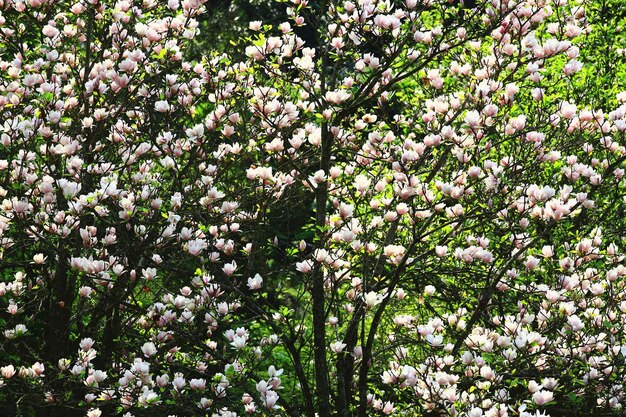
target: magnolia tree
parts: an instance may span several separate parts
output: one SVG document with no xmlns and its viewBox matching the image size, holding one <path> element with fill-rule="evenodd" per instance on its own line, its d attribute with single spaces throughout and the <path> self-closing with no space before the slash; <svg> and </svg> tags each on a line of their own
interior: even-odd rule
<svg viewBox="0 0 626 417">
<path fill-rule="evenodd" d="M 626 398 L 623 375 L 626 371 L 626 269 L 623 256 L 626 92 L 585 90 L 597 73 L 609 78 L 623 73 L 612 42 L 622 34 L 593 31 L 608 6 L 578 0 L 517 0 L 295 1 L 287 4 L 285 22 L 275 26 L 254 21 L 231 55 L 208 52 L 200 62 L 190 62 L 186 53 L 195 43 L 203 1 L 0 0 L 0 196 L 0 328 L 0 402 L 11 416 L 208 416 L 265 415 L 314 417 L 383 415 L 518 416 L 621 415 Z M 600 42 L 607 50 L 590 48 Z"/>
</svg>

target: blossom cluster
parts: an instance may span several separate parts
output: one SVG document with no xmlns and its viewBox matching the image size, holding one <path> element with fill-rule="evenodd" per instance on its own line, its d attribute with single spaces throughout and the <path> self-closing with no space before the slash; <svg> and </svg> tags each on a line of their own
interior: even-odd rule
<svg viewBox="0 0 626 417">
<path fill-rule="evenodd" d="M 235 416 L 245 414 L 319 417 L 433 412 L 451 416 L 539 416 L 597 408 L 618 415 L 625 405 L 626 303 L 623 231 L 626 147 L 626 92 L 611 91 L 600 101 L 587 97 L 583 82 L 592 76 L 593 60 L 586 48 L 594 33 L 594 9 L 577 0 L 488 0 L 471 7 L 445 0 L 330 0 L 324 7 L 301 0 L 286 5 L 287 20 L 275 26 L 253 20 L 238 53 L 189 58 L 188 48 L 199 39 L 204 0 L 0 1 L 0 304 L 1 308 L 0 400 L 25 397 L 34 411 L 45 408 L 55 415 L 143 415 L 151 409 L 186 415 Z M 313 28 L 316 41 L 303 39 L 307 27 Z"/>
</svg>

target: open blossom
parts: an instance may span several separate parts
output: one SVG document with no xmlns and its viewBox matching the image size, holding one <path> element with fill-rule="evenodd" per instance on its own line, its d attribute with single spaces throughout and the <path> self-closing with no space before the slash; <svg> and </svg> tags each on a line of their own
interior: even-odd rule
<svg viewBox="0 0 626 417">
<path fill-rule="evenodd" d="M 532 397 L 534 402 L 538 405 L 542 405 L 547 403 L 553 400 L 554 394 L 550 391 L 542 390 L 534 393 Z"/>
<path fill-rule="evenodd" d="M 102 411 L 99 409 L 97 408 L 93 408 L 95 409 L 90 409 L 87 413 L 87 417 L 99 417 L 102 415 Z"/>
<path fill-rule="evenodd" d="M 161 113 L 165 113 L 169 111 L 170 107 L 167 101 L 157 101 L 155 104 L 155 109 L 156 111 Z"/>
<path fill-rule="evenodd" d="M 342 38 L 338 37 L 336 37 L 331 40 L 331 46 L 337 50 L 339 51 L 340 50 L 344 47 L 344 43 Z"/>
<path fill-rule="evenodd" d="M 189 241 L 187 245 L 188 250 L 191 255 L 197 256 L 208 247 L 207 242 L 202 239 L 195 239 L 190 241 Z"/>
<path fill-rule="evenodd" d="M 524 264 L 524 265 L 528 270 L 532 270 L 536 268 L 538 265 L 540 261 L 539 259 L 533 256 L 528 256 L 525 261 Z"/>
<path fill-rule="evenodd" d="M 35 362 L 31 367 L 32 370 L 34 375 L 41 377 L 45 376 L 43 374 L 45 370 L 45 365 L 39 362 Z"/>
<path fill-rule="evenodd" d="M 277 402 L 279 398 L 279 395 L 274 391 L 269 390 L 271 391 L 267 391 L 265 395 L 264 404 L 268 409 L 277 408 Z"/>
<path fill-rule="evenodd" d="M 80 343 L 80 348 L 84 351 L 88 351 L 93 346 L 94 342 L 91 338 L 84 338 L 86 339 L 82 339 Z"/>
<path fill-rule="evenodd" d="M 263 283 L 263 279 L 257 272 L 254 277 L 248 278 L 248 287 L 252 290 L 260 289 L 262 287 Z"/>
<path fill-rule="evenodd" d="M 78 293 L 80 297 L 89 297 L 93 292 L 93 288 L 86 286 L 84 286 L 79 288 L 79 292 Z"/>
<path fill-rule="evenodd" d="M 1 367 L 0 370 L 0 374 L 6 379 L 10 379 L 11 377 L 15 375 L 16 371 L 13 365 L 6 365 L 8 366 Z"/>
<path fill-rule="evenodd" d="M 443 342 L 443 337 L 442 335 L 438 335 L 428 334 L 426 338 L 427 343 L 435 347 L 441 346 Z"/>
<path fill-rule="evenodd" d="M 480 125 L 481 119 L 480 115 L 478 111 L 472 110 L 467 113 L 465 117 L 465 121 L 469 127 L 474 128 L 478 127 Z"/>
<path fill-rule="evenodd" d="M 225 264 L 222 269 L 223 269 L 223 272 L 228 276 L 229 276 L 233 275 L 236 270 L 237 266 L 236 262 L 234 260 L 233 262 Z"/>
<path fill-rule="evenodd" d="M 146 269 L 142 269 L 142 274 L 145 279 L 149 281 L 151 281 L 155 279 L 157 272 L 155 268 L 144 268 Z"/>
<path fill-rule="evenodd" d="M 542 385 L 545 389 L 549 390 L 553 390 L 557 387 L 558 383 L 558 380 L 554 378 L 550 377 L 546 378 L 545 377 L 542 381 Z"/>
<path fill-rule="evenodd" d="M 340 104 L 346 101 L 351 97 L 351 93 L 349 91 L 345 90 L 336 90 L 334 91 L 330 91 L 326 93 L 325 98 L 329 103 L 334 104 Z"/>
<path fill-rule="evenodd" d="M 147 357 L 153 356 L 157 351 L 155 344 L 151 342 L 148 342 L 143 345 L 141 349 L 144 355 Z"/>
<path fill-rule="evenodd" d="M 380 304 L 383 300 L 383 296 L 373 291 L 372 291 L 365 294 L 364 295 L 364 301 L 367 307 L 370 308 L 374 307 L 375 305 Z"/>
<path fill-rule="evenodd" d="M 189 383 L 191 389 L 196 390 L 201 390 L 205 389 L 206 385 L 206 380 L 204 379 L 191 379 Z"/>
<path fill-rule="evenodd" d="M 42 264 L 45 262 L 46 258 L 43 253 L 39 253 L 33 256 L 33 262 L 36 264 Z"/>
<path fill-rule="evenodd" d="M 305 262 L 300 262 L 296 263 L 296 270 L 302 273 L 307 273 L 311 271 L 313 266 L 311 261 L 303 261 Z"/>
<path fill-rule="evenodd" d="M 528 388 L 529 392 L 533 394 L 539 391 L 544 387 L 536 382 L 537 381 L 531 380 L 528 384 Z"/>
<path fill-rule="evenodd" d="M 572 330 L 572 331 L 576 332 L 581 330 L 584 326 L 584 324 L 580 318 L 576 315 L 569 316 L 567 321 Z"/>
<path fill-rule="evenodd" d="M 92 374 L 93 377 L 96 382 L 101 382 L 107 378 L 107 376 L 106 372 L 99 370 L 95 370 Z"/>
<path fill-rule="evenodd" d="M 249 29 L 254 31 L 258 31 L 261 29 L 262 25 L 262 21 L 251 21 L 249 24 Z"/>
<path fill-rule="evenodd" d="M 231 344 L 233 348 L 239 350 L 246 346 L 247 342 L 247 337 L 244 335 L 234 335 Z"/>
<path fill-rule="evenodd" d="M 23 324 L 17 324 L 14 329 L 14 335 L 18 337 L 23 335 L 28 331 L 27 327 Z"/>
<path fill-rule="evenodd" d="M 367 190 L 368 190 L 371 184 L 371 181 L 364 175 L 360 174 L 355 177 L 354 183 L 355 189 L 361 193 L 363 193 Z"/>
<path fill-rule="evenodd" d="M 342 351 L 346 346 L 346 344 L 340 341 L 336 341 L 330 344 L 330 346 L 331 350 L 336 353 L 338 353 Z"/>
<path fill-rule="evenodd" d="M 396 409 L 394 406 L 394 403 L 390 402 L 385 402 L 382 409 L 382 413 L 386 415 L 389 415 L 394 413 Z"/>
<path fill-rule="evenodd" d="M 185 378 L 181 377 L 182 376 L 178 376 L 173 379 L 172 384 L 177 391 L 179 391 L 183 389 L 185 387 L 186 383 Z"/>
</svg>

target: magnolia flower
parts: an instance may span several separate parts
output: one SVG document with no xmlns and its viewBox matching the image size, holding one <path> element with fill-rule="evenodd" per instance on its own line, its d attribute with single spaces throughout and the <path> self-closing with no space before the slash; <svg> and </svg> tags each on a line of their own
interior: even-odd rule
<svg viewBox="0 0 626 417">
<path fill-rule="evenodd" d="M 364 175 L 360 174 L 355 177 L 354 184 L 355 189 L 360 193 L 364 193 L 371 185 L 371 181 Z"/>
<path fill-rule="evenodd" d="M 491 381 L 495 380 L 496 376 L 497 376 L 494 370 L 490 367 L 486 365 L 485 365 L 480 368 L 480 376 L 484 378 Z"/>
<path fill-rule="evenodd" d="M 195 239 L 193 240 L 192 240 L 188 243 L 187 248 L 190 254 L 194 256 L 198 256 L 201 252 L 207 248 L 207 243 L 202 239 Z"/>
<path fill-rule="evenodd" d="M 160 400 L 160 396 L 152 390 L 146 389 L 142 392 L 141 398 L 140 396 L 139 401 L 142 405 L 145 405 L 158 404 Z"/>
<path fill-rule="evenodd" d="M 265 393 L 265 398 L 264 403 L 266 407 L 270 409 L 273 408 L 279 408 L 276 404 L 279 398 L 279 396 L 275 391 L 269 390 Z"/>
<path fill-rule="evenodd" d="M 183 389 L 186 384 L 186 382 L 184 378 L 180 376 L 177 376 L 172 382 L 172 384 L 177 391 L 179 391 Z"/>
<path fill-rule="evenodd" d="M 373 291 L 372 291 L 370 292 L 369 292 L 363 296 L 365 303 L 368 308 L 371 308 L 378 304 L 382 302 L 383 298 L 383 296 Z"/>
<path fill-rule="evenodd" d="M 533 256 L 528 256 L 525 261 L 524 264 L 527 270 L 531 270 L 535 269 L 538 265 L 540 261 L 539 259 Z"/>
<path fill-rule="evenodd" d="M 142 273 L 143 277 L 144 278 L 149 281 L 153 281 L 157 274 L 157 270 L 154 268 L 144 268 L 146 269 L 142 269 Z"/>
<path fill-rule="evenodd" d="M 31 367 L 31 369 L 36 376 L 44 377 L 43 372 L 45 371 L 45 367 L 42 363 L 38 362 L 35 362 Z"/>
<path fill-rule="evenodd" d="M 17 324 L 15 327 L 14 332 L 15 336 L 21 336 L 27 332 L 27 327 L 23 324 Z"/>
<path fill-rule="evenodd" d="M 251 21 L 249 24 L 249 29 L 253 31 L 259 31 L 262 27 L 262 21 Z"/>
<path fill-rule="evenodd" d="M 228 263 L 224 265 L 222 269 L 224 273 L 228 276 L 229 276 L 233 275 L 236 270 L 237 266 L 236 262 L 234 261 L 230 262 L 232 263 Z"/>
<path fill-rule="evenodd" d="M 285 370 L 281 369 L 277 370 L 274 365 L 270 365 L 268 369 L 268 374 L 270 377 L 271 378 L 276 378 L 282 375 L 284 371 Z"/>
<path fill-rule="evenodd" d="M 87 286 L 83 286 L 79 288 L 79 296 L 82 297 L 86 298 L 90 296 L 92 294 L 93 290 L 91 287 Z"/>
<path fill-rule="evenodd" d="M 577 332 L 584 328 L 584 324 L 581 320 L 577 315 L 573 315 L 568 318 L 568 323 L 572 330 L 572 331 Z"/>
<path fill-rule="evenodd" d="M 346 346 L 346 344 L 341 342 L 342 341 L 336 341 L 330 344 L 330 348 L 333 352 L 338 353 L 342 351 Z"/>
<path fill-rule="evenodd" d="M 19 309 L 18 305 L 13 301 L 15 300 L 10 300 L 6 310 L 9 314 L 14 315 L 16 315 L 17 314 Z"/>
<path fill-rule="evenodd" d="M 155 104 L 155 109 L 157 112 L 164 113 L 168 112 L 170 108 L 168 102 L 163 100 L 164 101 L 157 101 Z"/>
<path fill-rule="evenodd" d="M 548 378 L 544 378 L 542 381 L 542 383 L 543 387 L 549 390 L 553 390 L 558 385 L 558 381 L 554 378 L 550 378 L 552 377 Z"/>
<path fill-rule="evenodd" d="M 327 179 L 326 173 L 322 170 L 319 170 L 314 173 L 314 175 L 309 177 L 309 182 L 315 185 L 316 184 L 320 184 L 326 181 Z"/>
<path fill-rule="evenodd" d="M 311 261 L 304 261 L 302 262 L 296 262 L 296 270 L 305 274 L 312 271 L 313 267 Z"/>
<path fill-rule="evenodd" d="M 42 30 L 43 35 L 50 38 L 56 37 L 60 32 L 58 29 L 53 26 L 49 25 L 45 25 Z"/>
<path fill-rule="evenodd" d="M 257 391 L 263 395 L 264 394 L 268 391 L 269 387 L 267 381 L 263 380 L 260 380 L 256 385 L 256 387 Z"/>
<path fill-rule="evenodd" d="M 363 354 L 363 351 L 362 346 L 358 345 L 360 346 L 355 346 L 353 349 L 353 356 L 357 359 L 361 358 Z"/>
<path fill-rule="evenodd" d="M 233 347 L 235 349 L 239 350 L 246 346 L 247 341 L 247 337 L 245 336 L 234 335 L 233 338 L 232 342 L 230 343 Z"/>
<path fill-rule="evenodd" d="M 330 91 L 326 92 L 325 97 L 326 101 L 332 104 L 341 104 L 341 103 L 346 101 L 347 100 L 351 97 L 351 93 L 349 91 L 345 90 L 333 90 L 335 91 Z"/>
<path fill-rule="evenodd" d="M 484 415 L 482 409 L 477 407 L 471 408 L 467 415 L 469 417 L 481 417 Z"/>
<path fill-rule="evenodd" d="M 340 50 L 344 47 L 344 43 L 342 38 L 340 37 L 336 37 L 331 40 L 331 46 L 335 49 L 339 51 Z"/>
<path fill-rule="evenodd" d="M 84 367 L 77 364 L 70 369 L 70 373 L 75 376 L 79 375 L 84 371 Z"/>
<path fill-rule="evenodd" d="M 99 370 L 95 370 L 92 375 L 94 380 L 97 382 L 102 382 L 105 378 L 106 380 L 107 376 L 106 372 Z"/>
<path fill-rule="evenodd" d="M 435 335 L 431 334 L 427 334 L 426 339 L 427 343 L 434 347 L 440 347 L 443 342 L 443 336 L 441 335 Z"/>
<path fill-rule="evenodd" d="M 390 402 L 385 402 L 382 409 L 383 414 L 388 415 L 392 414 L 395 410 L 394 403 Z"/>
<path fill-rule="evenodd" d="M 64 371 L 68 369 L 71 362 L 70 359 L 64 358 L 62 358 L 58 360 L 58 369 L 62 371 Z"/>
<path fill-rule="evenodd" d="M 544 387 L 532 379 L 528 384 L 528 388 L 529 392 L 533 394 L 539 391 Z"/>
<path fill-rule="evenodd" d="M 156 382 L 157 386 L 162 387 L 160 388 L 166 387 L 169 383 L 169 376 L 166 374 L 162 374 L 164 375 L 158 376 L 156 378 Z"/>
<path fill-rule="evenodd" d="M 8 365 L 0 368 L 0 373 L 5 379 L 9 379 L 13 376 L 15 375 L 16 371 L 13 365 Z"/>
<path fill-rule="evenodd" d="M 102 415 L 102 411 L 99 409 L 97 408 L 93 408 L 95 409 L 90 409 L 87 413 L 87 417 L 99 417 Z"/>
<path fill-rule="evenodd" d="M 386 384 L 394 384 L 398 382 L 398 377 L 394 371 L 384 371 L 381 377 L 383 383 Z"/>
<path fill-rule="evenodd" d="M 33 262 L 36 264 L 43 264 L 47 258 L 43 256 L 45 255 L 41 253 L 40 253 L 33 255 Z"/>
<path fill-rule="evenodd" d="M 191 379 L 189 383 L 191 389 L 196 390 L 201 390 L 205 388 L 206 386 L 206 380 L 204 379 Z"/>
<path fill-rule="evenodd" d="M 91 338 L 84 338 L 86 339 L 82 339 L 79 345 L 82 350 L 84 351 L 88 351 L 93 346 L 94 342 Z"/>
<path fill-rule="evenodd" d="M 473 110 L 469 111 L 468 111 L 466 115 L 464 120 L 467 125 L 471 128 L 474 128 L 479 127 L 481 121 L 481 117 L 478 111 Z"/>
<path fill-rule="evenodd" d="M 252 290 L 256 290 L 261 288 L 263 284 L 263 279 L 258 273 L 253 277 L 248 278 L 248 287 Z"/>
<path fill-rule="evenodd" d="M 154 343 L 150 342 L 144 343 L 141 349 L 143 353 L 146 357 L 148 357 L 152 356 L 157 353 L 157 349 Z"/>
<path fill-rule="evenodd" d="M 553 400 L 554 395 L 553 393 L 549 391 L 541 390 L 542 391 L 535 392 L 532 397 L 533 401 L 538 405 L 542 405 L 547 403 Z"/>
</svg>

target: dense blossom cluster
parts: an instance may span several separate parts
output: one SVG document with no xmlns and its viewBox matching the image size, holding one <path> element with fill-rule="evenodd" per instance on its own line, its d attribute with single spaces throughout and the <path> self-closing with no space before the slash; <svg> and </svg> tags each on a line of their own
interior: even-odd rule
<svg viewBox="0 0 626 417">
<path fill-rule="evenodd" d="M 611 93 L 608 109 L 586 100 L 578 80 L 592 76 L 583 50 L 594 29 L 585 0 L 479 0 L 473 9 L 447 0 L 290 1 L 286 21 L 276 27 L 254 20 L 249 35 L 232 55 L 208 53 L 200 60 L 190 60 L 185 51 L 197 38 L 204 0 L 0 1 L 0 297 L 3 340 L 0 344 L 0 402 L 60 416 L 144 416 L 156 409 L 164 415 L 271 415 L 308 416 L 423 415 L 428 412 L 469 417 L 575 415 L 593 408 L 616 414 L 623 412 L 626 363 L 626 299 L 623 230 L 626 147 L 626 92 Z M 303 40 L 304 27 L 315 28 L 316 42 Z"/>
</svg>

